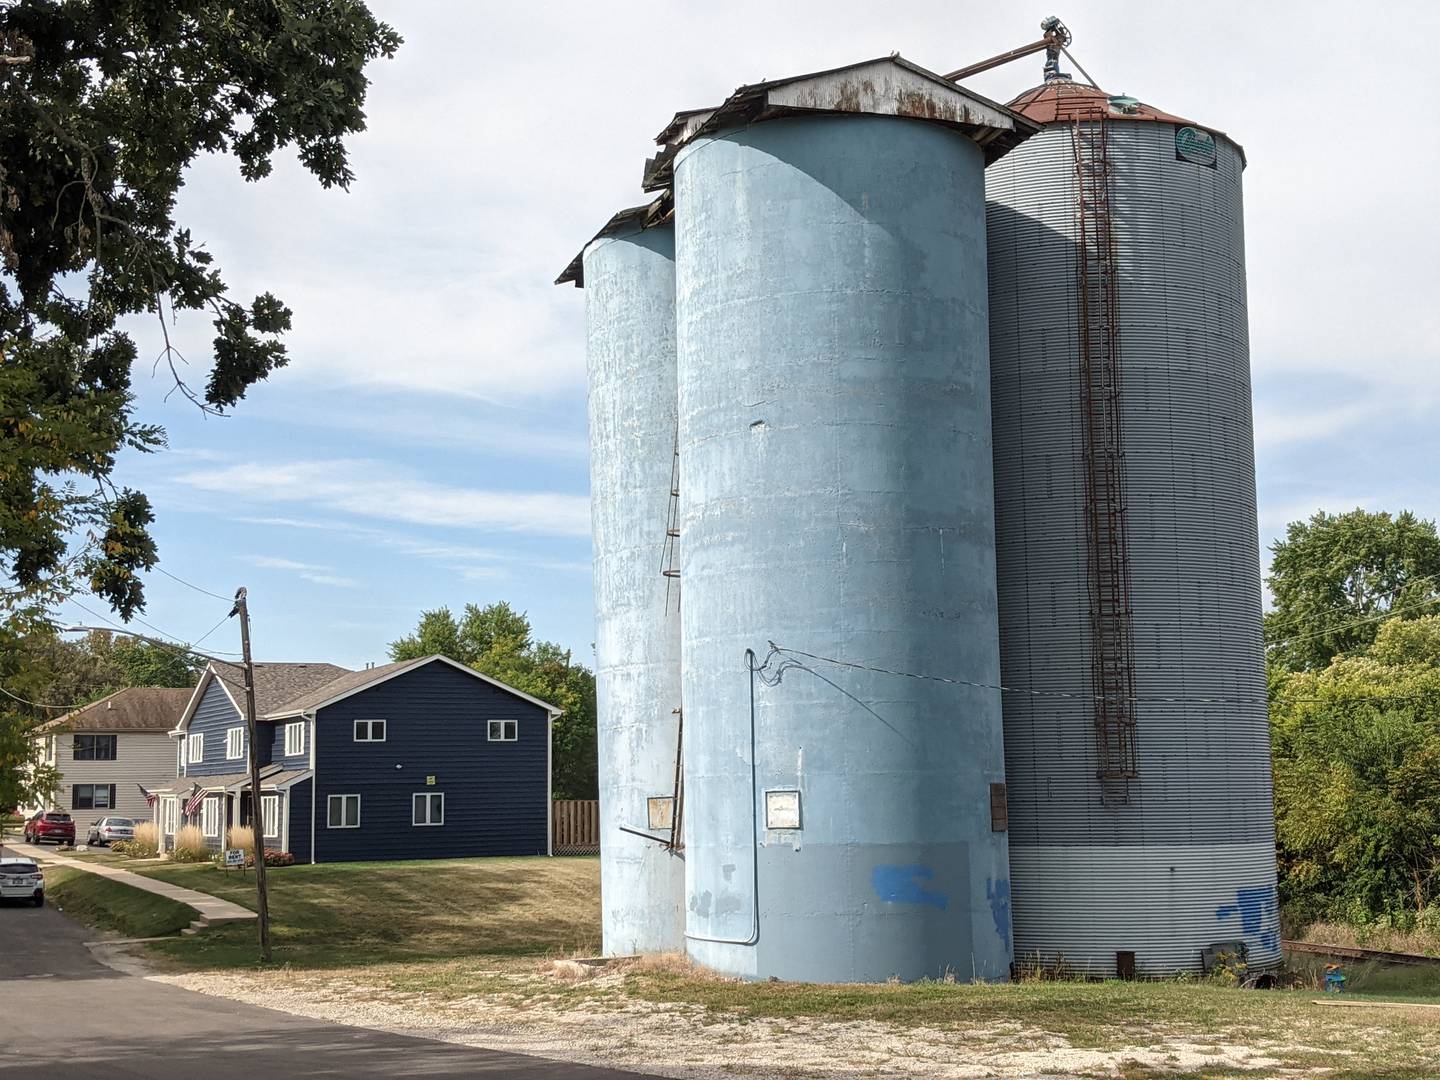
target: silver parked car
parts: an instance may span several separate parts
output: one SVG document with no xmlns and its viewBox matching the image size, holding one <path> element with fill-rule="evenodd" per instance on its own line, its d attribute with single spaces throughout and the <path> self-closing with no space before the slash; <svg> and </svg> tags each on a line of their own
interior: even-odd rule
<svg viewBox="0 0 1440 1080">
<path fill-rule="evenodd" d="M 131 840 L 134 836 L 135 820 L 121 817 L 106 817 L 91 823 L 87 839 L 88 845 L 99 846 L 107 845 L 116 840 Z"/>
</svg>

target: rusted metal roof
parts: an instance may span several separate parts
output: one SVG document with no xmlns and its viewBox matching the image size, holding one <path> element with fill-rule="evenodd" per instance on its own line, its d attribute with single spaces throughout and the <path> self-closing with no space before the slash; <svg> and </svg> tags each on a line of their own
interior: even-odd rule
<svg viewBox="0 0 1440 1080">
<path fill-rule="evenodd" d="M 1067 78 L 1050 80 L 1023 92 L 1008 103 L 1008 107 L 1037 124 L 1046 125 L 1104 118 L 1108 121 L 1149 121 L 1201 128 L 1216 136 L 1225 138 L 1239 149 L 1244 162 L 1243 147 L 1224 133 L 1180 116 L 1164 111 L 1127 95 L 1113 95 L 1094 86 L 1075 82 Z"/>
<path fill-rule="evenodd" d="M 1039 129 L 1028 118 L 894 54 L 884 57 L 818 72 L 741 86 L 717 108 L 680 112 L 656 139 L 663 151 L 647 163 L 642 185 L 646 191 L 665 191 L 671 183 L 675 153 L 693 138 L 719 130 L 780 117 L 821 113 L 886 115 L 926 120 L 961 129 L 984 149 L 988 165 Z"/>
<path fill-rule="evenodd" d="M 578 288 L 584 288 L 583 260 L 585 249 L 597 240 L 636 228 L 647 228 L 668 221 L 673 212 L 673 202 L 669 193 L 665 191 L 661 196 L 646 204 L 625 209 L 614 214 L 606 223 L 581 249 L 572 259 L 555 281 L 556 285 L 572 283 Z"/>
</svg>

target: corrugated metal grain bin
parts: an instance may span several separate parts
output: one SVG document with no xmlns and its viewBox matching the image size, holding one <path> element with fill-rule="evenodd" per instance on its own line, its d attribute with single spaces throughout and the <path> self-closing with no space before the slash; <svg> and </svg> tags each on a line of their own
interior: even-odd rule
<svg viewBox="0 0 1440 1080">
<path fill-rule="evenodd" d="M 1016 959 L 1113 975 L 1117 952 L 1133 952 L 1139 975 L 1197 970 L 1202 949 L 1215 942 L 1242 940 L 1254 965 L 1279 962 L 1278 919 L 1255 491 L 1239 146 L 1223 135 L 1142 104 L 1059 79 L 1010 103 L 1044 130 L 987 170 L 991 352 L 1001 656 L 1005 686 L 1004 718 Z"/>
</svg>

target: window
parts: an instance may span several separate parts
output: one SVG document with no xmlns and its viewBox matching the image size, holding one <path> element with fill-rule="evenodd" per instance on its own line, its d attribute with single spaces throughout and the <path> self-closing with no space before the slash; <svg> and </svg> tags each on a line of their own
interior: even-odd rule
<svg viewBox="0 0 1440 1080">
<path fill-rule="evenodd" d="M 386 738 L 386 721 L 382 719 L 356 720 L 354 724 L 354 742 L 383 742 Z"/>
<path fill-rule="evenodd" d="M 244 755 L 244 729 L 240 727 L 232 727 L 226 731 L 226 756 L 227 760 L 241 759 Z"/>
<path fill-rule="evenodd" d="M 177 818 L 177 799 L 173 797 L 166 797 L 162 803 L 162 832 L 167 835 L 172 835 L 176 832 Z"/>
<path fill-rule="evenodd" d="M 416 826 L 438 826 L 444 824 L 444 793 L 416 793 L 412 799 L 412 824 Z"/>
<path fill-rule="evenodd" d="M 198 764 L 203 761 L 204 753 L 204 733 L 194 733 L 189 736 L 186 757 L 189 764 Z"/>
<path fill-rule="evenodd" d="M 261 799 L 262 819 L 262 834 L 264 838 L 279 838 L 279 795 L 262 795 Z"/>
<path fill-rule="evenodd" d="M 327 827 L 332 828 L 358 828 L 360 823 L 360 794 L 330 795 L 328 799 L 328 814 Z"/>
<path fill-rule="evenodd" d="M 112 809 L 115 802 L 116 786 L 112 784 L 75 784 L 72 788 L 72 809 Z"/>
<path fill-rule="evenodd" d="M 517 741 L 517 722 L 513 720 L 491 720 L 488 724 L 488 741 Z"/>
<path fill-rule="evenodd" d="M 202 804 L 202 834 L 208 838 L 218 838 L 220 834 L 221 803 L 220 798 L 206 797 Z"/>
<path fill-rule="evenodd" d="M 305 724 L 303 720 L 286 724 L 284 732 L 284 755 L 288 757 L 304 754 L 305 744 Z"/>
<path fill-rule="evenodd" d="M 56 739 L 53 737 L 47 737 L 43 742 L 43 759 L 46 764 L 54 764 L 56 753 Z"/>
<path fill-rule="evenodd" d="M 76 734 L 74 738 L 72 758 L 76 761 L 114 761 L 117 756 L 117 735 L 82 735 Z"/>
</svg>

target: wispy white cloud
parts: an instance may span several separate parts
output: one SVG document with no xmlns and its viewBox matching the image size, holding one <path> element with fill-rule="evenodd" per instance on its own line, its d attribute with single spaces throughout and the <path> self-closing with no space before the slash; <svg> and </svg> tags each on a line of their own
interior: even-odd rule
<svg viewBox="0 0 1440 1080">
<path fill-rule="evenodd" d="M 428 527 L 447 526 L 501 533 L 512 532 L 560 536 L 589 536 L 589 497 L 555 492 L 498 491 L 439 484 L 379 462 L 356 460 L 324 460 L 307 462 L 245 463 L 183 472 L 175 478 L 178 483 L 202 492 L 223 493 L 239 501 L 305 504 L 313 508 L 374 519 L 404 522 Z"/>
<path fill-rule="evenodd" d="M 588 562 L 547 557 L 525 550 L 515 551 L 434 541 L 388 530 L 351 524 L 282 517 L 237 517 L 240 523 L 301 530 L 323 530 L 344 534 L 348 540 L 394 551 L 406 556 L 433 562 L 471 582 L 494 582 L 507 580 L 524 571 L 570 574 L 588 574 L 592 568 Z"/>
<path fill-rule="evenodd" d="M 342 588 L 353 588 L 359 584 L 355 579 L 334 573 L 330 567 L 306 563 L 283 557 L 252 555 L 241 555 L 241 561 L 258 568 L 292 572 L 296 574 L 302 579 L 321 585 Z"/>
</svg>

